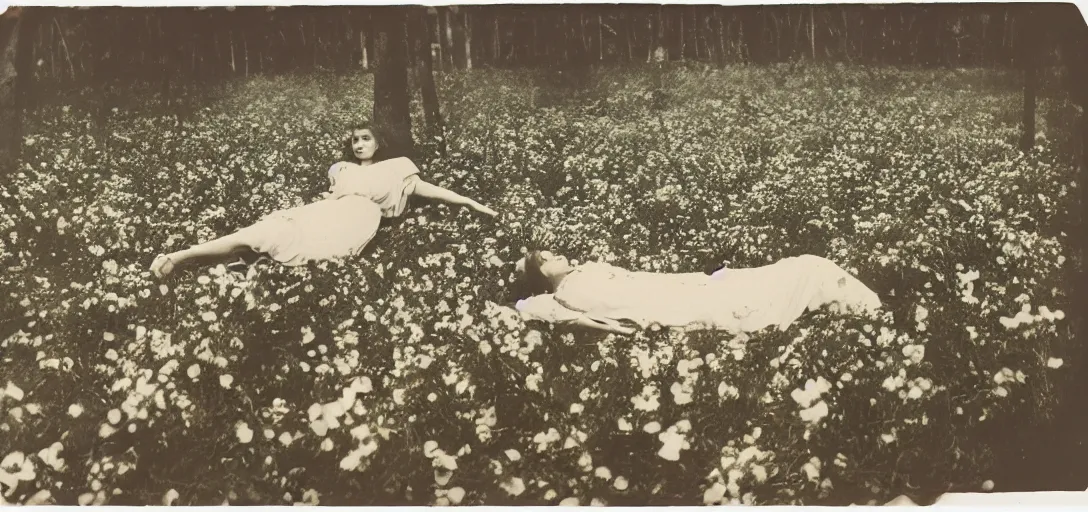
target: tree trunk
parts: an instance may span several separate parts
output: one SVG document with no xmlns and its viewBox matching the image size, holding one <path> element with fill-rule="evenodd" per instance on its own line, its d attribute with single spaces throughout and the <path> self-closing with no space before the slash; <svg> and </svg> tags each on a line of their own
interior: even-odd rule
<svg viewBox="0 0 1088 512">
<path fill-rule="evenodd" d="M 598 61 L 604 61 L 603 47 L 604 49 L 603 40 L 603 30 L 602 26 L 603 24 L 602 15 L 598 12 L 597 19 L 597 24 L 598 32 L 597 36 L 598 54 Z"/>
<path fill-rule="evenodd" d="M 679 59 L 683 62 L 686 58 L 686 37 L 687 35 L 685 29 L 685 17 L 682 9 L 679 13 Z"/>
<path fill-rule="evenodd" d="M 370 69 L 370 55 L 367 54 L 367 35 L 371 30 L 359 30 L 359 50 L 360 56 L 359 63 L 362 67 L 363 72 Z"/>
<path fill-rule="evenodd" d="M 70 78 L 74 81 L 76 77 L 76 73 L 71 56 L 63 30 L 55 16 L 53 18 L 53 22 L 57 29 L 58 34 L 60 38 L 62 48 L 70 71 Z"/>
<path fill-rule="evenodd" d="M 442 9 L 444 22 L 445 48 L 446 59 L 444 63 L 445 66 L 452 70 L 455 66 L 454 61 L 454 38 L 453 27 L 452 8 L 448 6 L 443 8 Z"/>
<path fill-rule="evenodd" d="M 700 46 L 700 39 L 702 36 L 702 25 L 698 21 L 698 6 L 691 6 L 692 16 L 692 29 L 695 58 L 697 60 L 701 59 Z"/>
<path fill-rule="evenodd" d="M 160 75 L 161 97 L 165 105 L 170 106 L 172 102 L 171 74 L 175 72 L 173 65 L 174 61 L 173 57 L 176 50 L 176 46 L 171 46 L 166 42 L 173 33 L 168 22 L 164 23 L 162 16 L 157 18 L 158 37 L 156 41 L 161 60 L 160 65 L 161 70 Z"/>
<path fill-rule="evenodd" d="M 1036 93 L 1038 79 L 1037 66 L 1038 62 L 1037 41 L 1040 35 L 1037 29 L 1037 22 L 1035 14 L 1029 9 L 1025 9 L 1021 25 L 1023 32 L 1018 44 L 1022 45 L 1021 56 L 1021 65 L 1024 75 L 1024 82 L 1022 132 L 1020 148 L 1023 153 L 1030 153 L 1034 146 L 1035 134 Z"/>
<path fill-rule="evenodd" d="M 652 60 L 654 49 L 656 42 L 655 30 L 652 16 L 648 16 L 647 22 L 647 26 L 649 34 L 650 44 L 648 45 L 647 58 L 647 63 L 651 62 Z"/>
<path fill-rule="evenodd" d="M 717 60 L 715 52 L 715 46 L 711 40 L 714 31 L 710 21 L 714 18 L 711 14 L 713 11 L 713 6 L 710 6 L 711 11 L 703 18 L 703 23 L 700 24 L 699 33 L 702 39 L 706 54 L 709 63 L 715 63 Z"/>
<path fill-rule="evenodd" d="M 811 57 L 813 61 L 816 61 L 817 56 L 816 51 L 815 32 L 816 34 L 816 22 L 815 9 L 814 5 L 810 5 L 810 35 Z"/>
<path fill-rule="evenodd" d="M 634 13 L 628 12 L 622 18 L 625 22 L 625 34 L 627 50 L 627 62 L 634 62 L 634 57 L 633 40 L 634 36 L 633 32 L 636 26 L 634 20 Z"/>
<path fill-rule="evenodd" d="M 405 26 L 407 21 L 405 7 L 375 7 L 374 17 L 375 43 L 374 68 L 374 104 L 373 121 L 384 131 L 386 156 L 410 156 L 414 147 L 411 130 L 407 60 L 408 54 Z"/>
<path fill-rule="evenodd" d="M 431 62 L 433 67 L 436 61 L 439 70 L 442 70 L 446 52 L 443 43 L 443 39 L 441 27 L 442 16 L 436 7 L 431 7 L 427 9 L 427 18 L 426 16 L 429 43 L 428 46 L 428 53 L 437 52 L 437 56 L 432 55 Z"/>
<path fill-rule="evenodd" d="M 471 48 L 472 34 L 472 19 L 466 5 L 463 9 L 463 33 L 465 57 L 465 69 L 469 71 L 472 67 L 472 52 Z"/>
<path fill-rule="evenodd" d="M 776 62 L 781 61 L 782 57 L 781 53 L 782 49 L 782 43 L 781 36 L 782 32 L 780 19 L 776 12 L 772 11 L 770 14 L 772 20 L 774 31 L 775 56 Z"/>
<path fill-rule="evenodd" d="M 18 166 L 22 142 L 22 123 L 23 113 L 22 104 L 19 100 L 20 96 L 19 85 L 26 82 L 18 76 L 29 71 L 17 69 L 18 55 L 19 50 L 25 51 L 25 44 L 20 44 L 20 37 L 26 23 L 26 8 L 12 6 L 0 18 L 0 175 L 5 176 L 15 172 Z"/>
<path fill-rule="evenodd" d="M 233 30 L 229 31 L 230 55 L 230 63 L 232 74 L 236 74 L 237 70 L 235 54 L 235 46 L 233 34 Z"/>
<path fill-rule="evenodd" d="M 413 17 L 413 39 L 416 52 L 416 68 L 417 82 L 420 86 L 427 130 L 430 136 L 437 137 L 442 144 L 444 153 L 443 123 L 433 73 L 430 31 L 428 25 L 428 14 L 422 10 L 419 14 Z"/>
<path fill-rule="evenodd" d="M 727 61 L 727 52 L 725 43 L 727 35 L 727 31 L 718 6 L 713 6 L 714 16 L 718 24 L 719 60 L 721 65 L 725 65 Z"/>
<path fill-rule="evenodd" d="M 746 62 L 749 64 L 758 64 L 762 62 L 763 50 L 761 46 L 761 40 L 762 34 L 757 28 L 762 20 L 762 8 L 744 6 L 737 9 L 743 9 L 741 19 L 741 35 L 746 56 Z"/>
<path fill-rule="evenodd" d="M 491 65 L 495 66 L 498 64 L 501 53 L 500 46 L 500 32 L 499 19 L 497 14 L 492 14 L 493 18 L 492 27 L 492 38 Z"/>
<path fill-rule="evenodd" d="M 655 60 L 668 61 L 668 53 L 665 41 L 665 19 L 663 6 L 659 5 L 655 22 L 656 24 L 656 34 L 653 46 L 652 45 L 651 50 L 655 55 Z"/>
</svg>

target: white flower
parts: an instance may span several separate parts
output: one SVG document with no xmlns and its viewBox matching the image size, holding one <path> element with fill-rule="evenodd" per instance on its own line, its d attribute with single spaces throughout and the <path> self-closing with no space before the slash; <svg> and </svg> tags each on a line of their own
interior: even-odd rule
<svg viewBox="0 0 1088 512">
<path fill-rule="evenodd" d="M 521 478 L 514 477 L 500 485 L 509 495 L 517 496 L 523 493 L 526 489 L 524 482 Z"/>
<path fill-rule="evenodd" d="M 637 410 L 640 410 L 650 412 L 657 410 L 660 405 L 658 401 L 658 393 L 655 385 L 645 385 L 642 392 L 639 396 L 631 397 L 631 400 Z"/>
<path fill-rule="evenodd" d="M 663 444 L 658 453 L 659 456 L 670 461 L 679 461 L 680 453 L 686 443 L 684 436 L 678 433 L 674 432 L 670 430 L 663 432 L 658 435 L 659 440 Z"/>
<path fill-rule="evenodd" d="M 221 386 L 228 389 L 230 388 L 233 381 L 234 380 L 232 376 L 228 374 L 220 375 L 219 381 Z"/>
<path fill-rule="evenodd" d="M 526 388 L 533 391 L 538 391 L 541 389 L 539 387 L 543 380 L 543 377 L 538 374 L 529 374 L 525 380 L 526 384 Z"/>
<path fill-rule="evenodd" d="M 705 505 L 713 505 L 721 503 L 726 493 L 726 487 L 718 482 L 716 482 L 704 492 L 703 501 Z"/>
<path fill-rule="evenodd" d="M 739 389 L 735 387 L 730 385 L 723 381 L 719 384 L 718 391 L 719 396 L 723 398 L 727 397 L 732 398 L 739 398 Z"/>
<path fill-rule="evenodd" d="M 820 475 L 820 470 L 821 464 L 818 458 L 813 457 L 810 461 L 803 465 L 802 469 L 810 481 L 814 481 L 818 479 Z"/>
<path fill-rule="evenodd" d="M 170 489 L 164 496 L 162 500 L 163 506 L 170 506 L 180 497 L 179 492 L 174 489 Z"/>
<path fill-rule="evenodd" d="M 810 379 L 806 382 L 804 390 L 798 389 L 794 389 L 791 393 L 791 397 L 800 405 L 805 408 L 809 407 L 823 394 L 831 389 L 831 384 L 821 376 L 814 380 Z"/>
<path fill-rule="evenodd" d="M 361 449 L 357 449 L 352 451 L 340 461 L 339 467 L 345 471 L 351 471 L 356 469 L 360 466 L 363 455 Z"/>
<path fill-rule="evenodd" d="M 0 483 L 5 484 L 8 488 L 7 496 L 11 496 L 20 481 L 31 481 L 36 478 L 36 474 L 33 462 L 29 459 L 22 452 L 16 451 L 7 455 L 0 463 Z"/>
<path fill-rule="evenodd" d="M 15 385 L 10 381 L 8 381 L 6 389 L 0 391 L 0 397 L 6 396 L 11 398 L 17 401 L 21 401 L 24 397 L 24 393 L 19 387 Z"/>
<path fill-rule="evenodd" d="M 902 349 L 903 356 L 908 358 L 915 364 L 919 363 L 923 360 L 925 353 L 925 345 L 905 345 Z"/>
<path fill-rule="evenodd" d="M 316 337 L 312 330 L 308 326 L 301 329 L 303 334 L 302 344 L 306 345 L 310 343 L 316 339 Z"/>
<path fill-rule="evenodd" d="M 674 382 L 671 387 L 670 390 L 674 397 L 674 402 L 678 405 L 684 405 L 693 401 L 691 392 L 687 391 L 683 385 L 678 382 Z"/>
<path fill-rule="evenodd" d="M 457 505 L 463 500 L 466 493 L 464 489 L 460 487 L 455 487 L 448 490 L 447 496 L 452 504 Z"/>
<path fill-rule="evenodd" d="M 1063 364 L 1063 360 L 1060 358 L 1056 358 L 1052 357 L 1047 360 L 1047 365 L 1049 368 L 1056 369 L 1060 368 Z"/>
<path fill-rule="evenodd" d="M 809 408 L 803 410 L 799 413 L 802 420 L 811 423 L 817 423 L 829 414 L 828 406 L 825 401 L 822 400 L 815 405 Z"/>
<path fill-rule="evenodd" d="M 240 442 L 244 444 L 251 442 L 255 433 L 249 428 L 247 424 L 243 422 L 239 422 L 236 426 L 236 435 Z"/>
<path fill-rule="evenodd" d="M 444 469 L 450 471 L 456 470 L 458 467 L 455 457 L 440 450 L 436 450 L 432 462 L 433 467 Z"/>
<path fill-rule="evenodd" d="M 362 377 L 358 377 L 353 380 L 349 388 L 351 390 L 354 392 L 366 394 L 371 392 L 373 388 L 372 383 L 369 377 L 364 376 Z M 354 398 L 354 395 L 351 396 Z"/>
</svg>

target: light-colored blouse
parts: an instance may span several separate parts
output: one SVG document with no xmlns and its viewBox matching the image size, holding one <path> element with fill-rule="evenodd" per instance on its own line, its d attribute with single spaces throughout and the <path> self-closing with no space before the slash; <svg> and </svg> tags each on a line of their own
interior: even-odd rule
<svg viewBox="0 0 1088 512">
<path fill-rule="evenodd" d="M 399 157 L 375 163 L 365 166 L 348 162 L 339 162 L 330 168 L 329 177 L 332 182 L 330 200 L 350 195 L 364 196 L 375 202 L 381 208 L 383 217 L 395 217 L 401 215 L 406 207 L 408 199 L 415 190 L 415 186 L 420 180 L 418 176 L 420 170 L 409 158 Z"/>
</svg>

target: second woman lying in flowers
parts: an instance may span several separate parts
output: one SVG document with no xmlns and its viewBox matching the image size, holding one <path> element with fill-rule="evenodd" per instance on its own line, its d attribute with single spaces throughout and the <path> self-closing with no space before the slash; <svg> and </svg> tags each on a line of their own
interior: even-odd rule
<svg viewBox="0 0 1088 512">
<path fill-rule="evenodd" d="M 587 263 L 573 268 L 565 258 L 546 251 L 534 251 L 518 264 L 525 289 L 531 297 L 517 301 L 516 309 L 527 319 L 579 325 L 624 334 L 634 333 L 636 329 L 622 325 L 622 321 L 631 321 L 643 328 L 656 324 L 665 327 L 720 330 L 732 333 L 755 332 L 773 325 L 784 331 L 807 310 L 814 310 L 825 306 L 849 313 L 872 314 L 882 306 L 879 297 L 856 278 L 828 259 L 811 255 L 786 258 L 773 264 L 754 268 L 722 269 L 709 276 L 702 273 L 659 273 L 630 271 L 604 263 Z"/>
<path fill-rule="evenodd" d="M 158 277 L 167 275 L 180 265 L 194 261 L 217 261 L 254 255 L 268 256 L 283 265 L 295 266 L 314 261 L 346 258 L 357 254 L 375 237 L 382 217 L 395 217 L 402 214 L 411 195 L 438 200 L 457 205 L 463 205 L 490 216 L 497 215 L 495 211 L 473 200 L 421 180 L 417 166 L 407 158 L 394 158 L 386 160 L 381 157 L 382 141 L 371 127 L 353 129 L 347 150 L 352 161 L 337 162 L 330 170 L 331 190 L 325 199 L 307 205 L 278 211 L 266 216 L 256 223 L 229 235 L 183 250 L 157 257 L 151 265 L 151 272 Z"/>
</svg>

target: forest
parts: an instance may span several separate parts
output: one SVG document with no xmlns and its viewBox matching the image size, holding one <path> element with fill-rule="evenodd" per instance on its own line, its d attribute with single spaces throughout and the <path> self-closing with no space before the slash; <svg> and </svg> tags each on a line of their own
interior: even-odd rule
<svg viewBox="0 0 1088 512">
<path fill-rule="evenodd" d="M 571 66 L 666 61 L 695 61 L 714 65 L 770 63 L 803 60 L 875 65 L 959 67 L 1007 67 L 1017 64 L 1017 51 L 1027 51 L 1042 67 L 1063 64 L 1078 50 L 1067 38 L 1083 24 L 1074 4 L 828 4 L 752 6 L 610 4 L 411 7 L 364 7 L 50 8 L 32 9 L 34 20 L 24 22 L 25 59 L 32 63 L 35 81 L 65 81 L 158 80 L 165 69 L 186 78 L 201 80 L 322 69 L 343 71 L 373 66 L 377 32 L 388 29 L 388 15 L 403 17 L 404 35 L 432 56 L 437 71 L 478 67 Z"/>
</svg>

